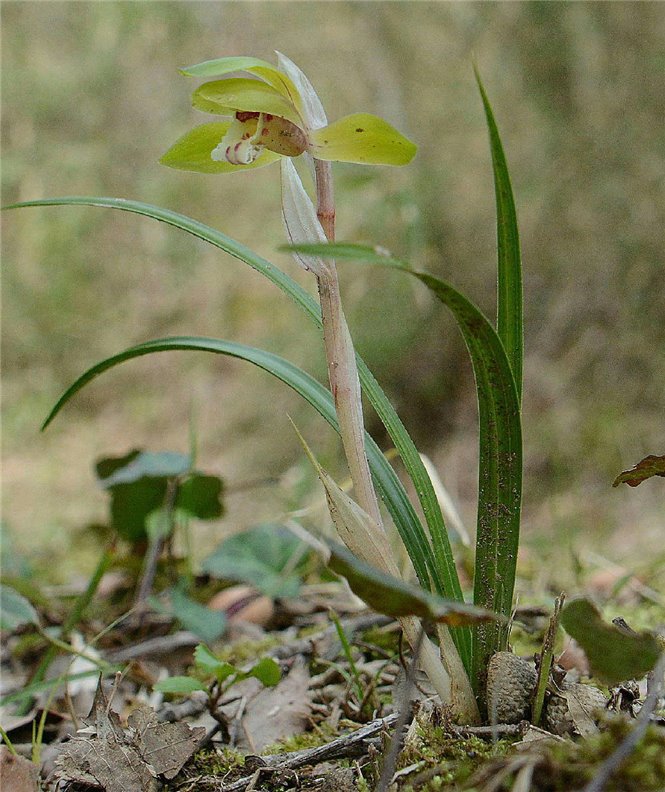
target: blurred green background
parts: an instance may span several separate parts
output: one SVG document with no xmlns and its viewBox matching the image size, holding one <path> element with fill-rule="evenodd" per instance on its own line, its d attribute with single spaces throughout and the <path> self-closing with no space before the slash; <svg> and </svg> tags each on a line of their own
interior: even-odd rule
<svg viewBox="0 0 665 792">
<path fill-rule="evenodd" d="M 172 171 L 158 165 L 158 157 L 186 130 L 207 118 L 189 108 L 194 82 L 177 74 L 177 67 L 224 55 L 249 54 L 272 60 L 274 49 L 288 54 L 313 80 L 331 120 L 358 110 L 380 114 L 419 144 L 414 164 L 402 169 L 335 166 L 339 239 L 380 244 L 458 285 L 492 315 L 495 265 L 494 205 L 486 127 L 470 64 L 476 57 L 500 126 L 516 192 L 524 258 L 526 310 L 525 421 L 526 465 L 524 533 L 528 556 L 538 559 L 592 548 L 619 562 L 652 563 L 663 538 L 665 493 L 659 478 L 635 490 L 610 488 L 614 476 L 646 454 L 665 452 L 665 5 L 657 3 L 150 2 L 2 2 L 2 202 L 71 194 L 108 195 L 138 199 L 175 209 L 219 228 L 274 261 L 311 290 L 313 281 L 275 247 L 282 242 L 277 168 L 218 178 Z M 212 335 L 270 348 L 324 377 L 320 339 L 289 301 L 245 265 L 154 221 L 101 209 L 67 207 L 14 211 L 3 216 L 4 520 L 15 547 L 49 563 L 49 576 L 62 580 L 84 565 L 96 542 L 81 527 L 105 517 L 105 496 L 94 487 L 93 462 L 98 456 L 124 453 L 133 446 L 187 451 L 190 418 L 198 436 L 200 466 L 223 476 L 231 490 L 222 524 L 198 530 L 198 546 L 209 552 L 216 534 L 272 518 L 319 495 L 287 419 L 291 415 L 338 478 L 345 476 L 336 438 L 288 390 L 244 364 L 186 352 L 142 358 L 103 376 L 74 401 L 44 435 L 37 428 L 56 398 L 77 375 L 97 360 L 143 340 L 173 334 Z M 344 264 L 341 273 L 349 321 L 359 349 L 393 400 L 423 451 L 431 455 L 469 526 L 475 522 L 476 418 L 473 380 L 463 345 L 450 317 L 422 289 L 395 274 Z M 370 413 L 367 424 L 385 447 L 381 426 Z"/>
</svg>

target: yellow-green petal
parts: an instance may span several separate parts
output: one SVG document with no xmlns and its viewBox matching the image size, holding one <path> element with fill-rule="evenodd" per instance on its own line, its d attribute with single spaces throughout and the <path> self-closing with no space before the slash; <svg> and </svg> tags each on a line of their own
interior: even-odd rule
<svg viewBox="0 0 665 792">
<path fill-rule="evenodd" d="M 316 158 L 324 160 L 371 164 L 404 165 L 412 161 L 417 149 L 416 145 L 402 135 L 386 121 L 374 115 L 361 113 L 347 116 L 311 134 L 310 153 Z"/>
<path fill-rule="evenodd" d="M 280 159 L 280 155 L 265 149 L 254 161 L 247 165 L 234 165 L 226 161 L 214 161 L 211 157 L 211 153 L 221 141 L 228 129 L 231 122 L 210 122 L 196 127 L 188 132 L 175 143 L 160 159 L 160 163 L 169 167 L 177 169 L 212 174 L 225 173 L 262 167 Z"/>
<path fill-rule="evenodd" d="M 300 112 L 302 110 L 300 96 L 292 80 L 268 62 L 257 58 L 246 56 L 238 56 L 215 59 L 180 69 L 181 73 L 187 76 L 202 77 L 218 77 L 229 73 L 243 71 L 255 74 L 260 77 L 268 83 L 286 98 L 291 100 Z"/>
<path fill-rule="evenodd" d="M 273 87 L 261 81 L 243 78 L 230 78 L 222 80 L 207 82 L 200 86 L 193 94 L 193 106 L 206 112 L 217 112 L 227 115 L 229 107 L 238 111 L 261 112 L 285 118 L 298 126 L 303 127 L 303 122 L 294 104 Z M 219 110 L 210 110 L 211 106 L 217 106 Z"/>
</svg>

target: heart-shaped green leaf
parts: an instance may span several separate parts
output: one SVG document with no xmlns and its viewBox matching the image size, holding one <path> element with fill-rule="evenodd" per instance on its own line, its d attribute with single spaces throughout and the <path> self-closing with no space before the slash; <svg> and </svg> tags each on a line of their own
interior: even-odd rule
<svg viewBox="0 0 665 792">
<path fill-rule="evenodd" d="M 194 517 L 204 520 L 216 519 L 222 516 L 224 510 L 222 501 L 223 483 L 220 477 L 196 473 L 183 481 L 179 488 L 177 500 L 177 507 L 185 511 Z"/>
<path fill-rule="evenodd" d="M 210 556 L 203 560 L 201 569 L 218 578 L 233 581 L 249 583 L 270 597 L 282 597 L 295 596 L 298 592 L 301 580 L 298 571 L 304 561 L 305 553 L 302 543 L 287 529 L 277 524 L 263 524 L 224 540 Z M 288 565 L 290 571 L 284 572 Z M 294 558 L 298 562 L 293 566 Z"/>
<path fill-rule="evenodd" d="M 609 685 L 614 685 L 626 680 L 634 678 L 639 679 L 654 667 L 662 650 L 657 638 L 649 633 L 639 633 L 631 634 L 604 622 L 600 613 L 593 603 L 586 599 L 581 598 L 569 602 L 562 611 L 561 623 L 565 629 L 582 647 L 588 658 L 592 674 L 601 681 Z"/>
</svg>

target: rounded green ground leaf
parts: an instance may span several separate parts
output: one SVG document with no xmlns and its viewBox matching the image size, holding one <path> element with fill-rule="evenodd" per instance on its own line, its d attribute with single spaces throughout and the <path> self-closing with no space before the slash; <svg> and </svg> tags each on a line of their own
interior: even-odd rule
<svg viewBox="0 0 665 792">
<path fill-rule="evenodd" d="M 7 630 L 13 630 L 21 626 L 29 624 L 39 625 L 39 620 L 36 610 L 28 600 L 14 589 L 4 584 L 0 584 L 0 629 Z"/>
<path fill-rule="evenodd" d="M 561 623 L 565 629 L 582 647 L 589 661 L 592 674 L 601 681 L 609 685 L 614 685 L 632 678 L 639 679 L 654 667 L 662 650 L 657 638 L 649 633 L 638 633 L 630 634 L 604 622 L 600 613 L 593 603 L 586 599 L 582 598 L 570 602 L 564 607 L 561 617 Z"/>
<path fill-rule="evenodd" d="M 251 584 L 268 596 L 274 597 L 295 596 L 300 588 L 300 577 L 292 572 L 284 575 L 283 570 L 301 550 L 302 543 L 288 530 L 277 524 L 263 524 L 233 536 L 222 542 L 212 554 L 203 560 L 201 566 L 204 571 L 218 578 Z"/>
<path fill-rule="evenodd" d="M 184 628 L 189 630 L 206 642 L 212 642 L 221 636 L 226 628 L 226 615 L 222 612 L 213 610 L 191 599 L 175 587 L 170 593 L 170 611 L 182 624 Z"/>
<path fill-rule="evenodd" d="M 278 684 L 281 678 L 281 670 L 279 665 L 273 658 L 265 657 L 258 661 L 252 668 L 248 675 L 257 678 L 265 687 L 272 687 Z"/>
<path fill-rule="evenodd" d="M 125 457 L 100 460 L 96 465 L 101 484 L 106 490 L 117 484 L 132 483 L 145 477 L 158 478 L 178 477 L 186 473 L 191 468 L 191 458 L 187 455 L 176 452 L 132 452 Z M 113 466 L 113 472 L 106 472 L 114 461 L 120 463 Z"/>
<path fill-rule="evenodd" d="M 194 657 L 196 666 L 207 673 L 214 674 L 222 662 L 216 655 L 203 644 L 198 644 L 194 651 Z"/>
<path fill-rule="evenodd" d="M 196 691 L 207 691 L 207 686 L 198 680 L 191 677 L 179 676 L 175 676 L 159 681 L 153 686 L 153 690 L 176 695 L 188 695 Z"/>
</svg>

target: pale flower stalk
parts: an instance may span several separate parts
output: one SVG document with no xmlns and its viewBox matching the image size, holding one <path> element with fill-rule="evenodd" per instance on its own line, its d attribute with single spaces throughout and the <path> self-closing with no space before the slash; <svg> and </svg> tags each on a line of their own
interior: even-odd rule
<svg viewBox="0 0 665 792">
<path fill-rule="evenodd" d="M 343 444 L 357 501 L 378 526 L 382 526 L 382 520 L 364 447 L 364 429 L 360 386 L 353 345 L 343 311 L 336 268 L 334 261 L 298 254 L 297 259 L 302 266 L 314 272 L 317 278 L 322 313 L 324 341 L 330 384 L 334 399 Z M 291 160 L 285 159 L 281 161 L 283 215 L 289 239 L 292 243 L 325 242 L 328 238 Z"/>
</svg>

